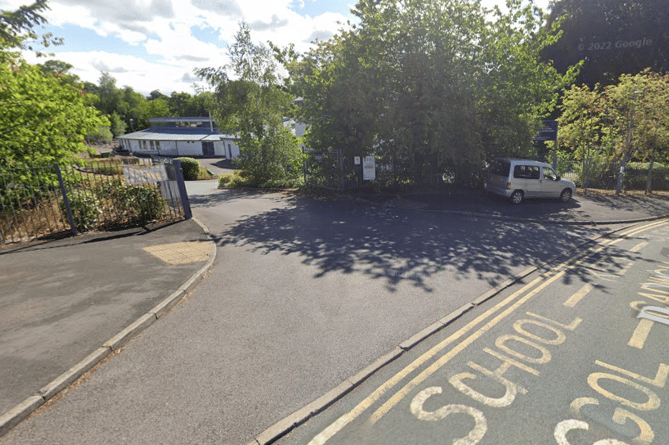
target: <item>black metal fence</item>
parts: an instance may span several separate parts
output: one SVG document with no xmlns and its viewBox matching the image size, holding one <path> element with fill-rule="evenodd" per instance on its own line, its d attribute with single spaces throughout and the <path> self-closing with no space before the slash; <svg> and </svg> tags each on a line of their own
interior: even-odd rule
<svg viewBox="0 0 669 445">
<path fill-rule="evenodd" d="M 364 156 L 341 156 L 335 151 L 329 152 L 318 152 L 310 153 L 305 162 L 305 182 L 310 185 L 342 191 L 357 189 L 373 183 L 366 178 Z M 392 158 L 374 157 L 374 183 L 386 186 L 393 184 L 397 176 L 394 163 Z"/>
<path fill-rule="evenodd" d="M 14 164 L 4 165 L 0 171 L 0 240 L 3 244 L 29 241 L 37 238 L 65 236 L 82 232 L 115 230 L 154 223 L 168 222 L 191 217 L 179 159 L 140 159 L 132 157 L 117 158 L 85 160 L 75 164 L 65 165 L 36 165 Z"/>
<path fill-rule="evenodd" d="M 579 188 L 589 188 L 611 190 L 616 189 L 620 167 L 620 162 L 605 162 L 595 159 L 575 161 L 564 161 L 559 164 L 558 169 L 566 179 L 574 181 Z M 645 190 L 650 183 L 650 189 L 656 191 L 669 191 L 669 164 L 653 163 L 652 170 L 649 162 L 629 162 L 626 166 L 623 177 L 623 190 Z"/>
</svg>

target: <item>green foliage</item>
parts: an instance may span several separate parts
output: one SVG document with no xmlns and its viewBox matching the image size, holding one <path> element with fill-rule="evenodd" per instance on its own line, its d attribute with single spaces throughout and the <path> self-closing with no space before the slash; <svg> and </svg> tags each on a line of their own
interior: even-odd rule
<svg viewBox="0 0 669 445">
<path fill-rule="evenodd" d="M 252 42 L 249 27 L 243 22 L 236 36 L 236 42 L 229 47 L 232 63 L 226 67 L 200 69 L 195 72 L 207 81 L 215 88 L 213 114 L 220 129 L 239 135 L 241 152 L 238 164 L 250 174 L 250 182 L 256 185 L 289 183 L 300 177 L 302 157 L 297 140 L 283 124 L 283 118 L 288 112 L 293 97 L 281 87 L 282 79 L 277 65 L 269 49 L 263 45 L 257 45 Z M 239 80 L 229 80 L 227 73 L 230 69 Z"/>
<path fill-rule="evenodd" d="M 4 164 L 0 170 L 0 207 L 5 211 L 15 208 L 30 208 L 56 190 L 58 190 L 59 183 L 55 170 L 53 166 L 35 167 L 24 163 L 10 162 Z"/>
<path fill-rule="evenodd" d="M 592 89 L 597 83 L 607 85 L 616 83 L 621 74 L 636 74 L 649 67 L 654 71 L 665 72 L 669 67 L 669 41 L 666 33 L 669 16 L 666 0 L 557 0 L 551 3 L 551 12 L 546 23 L 559 25 L 563 37 L 543 52 L 544 59 L 553 61 L 558 69 L 562 70 L 581 61 L 585 61 L 577 80 L 579 84 L 586 84 Z"/>
<path fill-rule="evenodd" d="M 153 186 L 133 186 L 122 183 L 112 183 L 113 187 L 106 193 L 113 199 L 117 200 L 121 208 L 132 212 L 132 222 L 138 224 L 142 224 L 159 218 L 166 208 L 166 204 L 157 187 Z"/>
<path fill-rule="evenodd" d="M 277 187 L 277 184 L 285 184 L 292 183 L 302 176 L 302 153 L 296 137 L 286 128 L 268 128 L 262 140 L 258 141 L 251 139 L 244 144 L 237 162 L 240 167 L 248 172 L 253 182 L 259 187 Z"/>
<path fill-rule="evenodd" d="M 520 155 L 532 152 L 531 139 L 540 125 L 540 120 L 555 106 L 559 91 L 573 79 L 573 71 L 561 76 L 551 65 L 540 62 L 540 50 L 558 38 L 554 30 L 544 30 L 542 11 L 515 0 L 508 2 L 508 13 L 500 10 L 485 11 L 479 3 L 454 0 L 360 0 L 352 11 L 360 22 L 320 44 L 301 59 L 281 53 L 291 73 L 295 94 L 304 98 L 297 112 L 301 120 L 310 125 L 305 144 L 319 152 L 341 151 L 345 159 L 367 155 L 394 160 L 398 179 L 409 178 L 417 183 L 428 182 L 436 175 L 449 172 L 460 183 L 471 183 L 469 172 L 478 171 L 486 159 L 501 155 Z"/>
<path fill-rule="evenodd" d="M 100 217 L 100 203 L 96 194 L 92 191 L 75 189 L 73 193 L 68 194 L 68 200 L 72 214 L 75 226 L 79 232 L 83 232 L 95 228 Z M 67 215 L 64 201 L 61 201 L 61 210 L 66 219 Z"/>
<path fill-rule="evenodd" d="M 257 188 L 295 188 L 302 187 L 304 184 L 302 178 L 291 178 L 268 180 L 258 182 L 257 178 L 250 175 L 249 171 L 243 170 L 236 170 L 231 173 L 224 174 L 219 177 L 218 186 L 220 188 L 244 188 L 248 187 Z"/>
<path fill-rule="evenodd" d="M 113 138 L 113 135 L 111 131 L 109 126 L 100 126 L 92 132 L 86 135 L 87 141 L 102 143 L 106 142 L 107 143 L 112 142 Z"/>
<path fill-rule="evenodd" d="M 195 159 L 187 157 L 180 157 L 175 159 L 180 159 L 183 172 L 184 180 L 197 180 L 199 175 L 200 167 L 199 162 Z"/>
<path fill-rule="evenodd" d="M 81 232 L 96 229 L 100 229 L 107 225 L 124 224 L 143 224 L 160 218 L 167 207 L 157 187 L 152 185 L 128 185 L 122 179 L 118 178 L 102 182 L 91 188 L 87 188 L 87 180 L 82 178 L 70 178 L 70 192 L 68 198 L 77 230 Z M 61 202 L 61 209 L 66 220 L 67 217 L 65 211 L 64 202 Z"/>
<path fill-rule="evenodd" d="M 220 188 L 233 188 L 250 187 L 252 186 L 252 182 L 247 172 L 243 170 L 236 170 L 230 173 L 219 175 L 218 186 Z"/>
<path fill-rule="evenodd" d="M 111 123 L 111 127 L 110 129 L 114 137 L 117 137 L 126 134 L 126 130 L 127 126 L 120 117 L 117 112 L 113 112 L 109 117 Z"/>
<path fill-rule="evenodd" d="M 581 164 L 583 183 L 587 185 L 586 178 L 593 178 L 599 186 L 610 183 L 610 178 L 615 176 L 616 164 L 634 158 L 653 161 L 669 161 L 669 110 L 666 106 L 669 100 L 669 76 L 645 70 L 633 76 L 625 74 L 620 77 L 617 83 L 602 88 L 598 85 L 591 89 L 587 86 L 574 86 L 565 91 L 560 120 L 560 147 Z M 652 181 L 655 177 L 651 171 L 648 190 L 652 189 Z M 600 172 L 598 166 L 603 164 L 609 165 Z M 596 179 L 606 177 L 606 181 Z"/>
<path fill-rule="evenodd" d="M 45 74 L 37 67 L 20 60 L 10 65 L 0 64 L 0 142 L 0 164 L 11 161 L 42 163 L 60 162 L 73 154 L 85 151 L 84 136 L 95 131 L 100 127 L 109 125 L 108 120 L 87 104 L 84 92 L 71 84 L 63 83 L 57 77 Z"/>
<path fill-rule="evenodd" d="M 34 27 L 45 24 L 46 20 L 42 15 L 46 10 L 50 9 L 47 5 L 47 0 L 38 0 L 31 4 L 22 6 L 15 11 L 0 10 L 0 63 L 5 64 L 17 60 L 19 57 L 17 50 L 34 50 L 30 42 L 35 40 L 39 37 L 33 30 Z M 51 45 L 62 45 L 62 39 L 53 37 L 52 33 L 47 33 L 42 35 L 39 42 L 42 46 L 47 47 Z M 36 51 L 37 55 L 45 55 L 38 51 Z"/>
<path fill-rule="evenodd" d="M 171 115 L 171 110 L 167 100 L 159 98 L 147 102 L 147 109 L 148 117 L 165 117 Z"/>
</svg>

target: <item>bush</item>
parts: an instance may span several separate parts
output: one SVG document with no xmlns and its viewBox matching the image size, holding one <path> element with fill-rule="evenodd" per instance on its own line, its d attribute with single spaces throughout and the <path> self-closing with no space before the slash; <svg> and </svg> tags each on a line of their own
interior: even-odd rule
<svg viewBox="0 0 669 445">
<path fill-rule="evenodd" d="M 243 187 L 266 188 L 295 188 L 303 185 L 303 181 L 301 177 L 295 178 L 270 179 L 268 180 L 260 181 L 247 171 L 245 170 L 237 170 L 231 173 L 220 175 L 218 184 L 219 188 L 239 188 Z"/>
<path fill-rule="evenodd" d="M 90 191 L 75 191 L 67 195 L 75 226 L 78 231 L 83 232 L 94 229 L 99 219 L 99 213 L 98 209 L 100 204 L 96 194 Z M 67 219 L 67 214 L 64 201 L 61 201 L 61 210 Z"/>
<path fill-rule="evenodd" d="M 159 190 L 153 186 L 129 185 L 118 181 L 109 183 L 97 191 L 102 195 L 116 200 L 119 207 L 132 214 L 131 219 L 133 223 L 141 224 L 153 220 L 158 219 L 166 208 L 166 204 Z"/>
<path fill-rule="evenodd" d="M 241 170 L 237 170 L 231 173 L 224 174 L 219 177 L 219 181 L 218 185 L 220 189 L 225 187 L 229 188 L 250 187 L 254 187 L 253 182 L 250 176 L 247 171 Z"/>
<path fill-rule="evenodd" d="M 135 186 L 128 186 L 126 202 L 128 206 L 133 208 L 135 212 L 134 222 L 139 223 L 145 223 L 149 221 L 158 219 L 162 214 L 165 209 L 166 205 L 159 190 L 155 187 Z"/>
<path fill-rule="evenodd" d="M 184 180 L 197 180 L 200 170 L 200 166 L 199 162 L 195 159 L 187 157 L 180 157 L 176 159 L 181 160 L 181 164 L 183 172 Z"/>
</svg>

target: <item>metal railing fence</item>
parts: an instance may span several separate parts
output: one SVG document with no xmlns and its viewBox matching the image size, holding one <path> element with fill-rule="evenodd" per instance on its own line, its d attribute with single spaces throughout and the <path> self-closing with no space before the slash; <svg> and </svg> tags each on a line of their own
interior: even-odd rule
<svg viewBox="0 0 669 445">
<path fill-rule="evenodd" d="M 57 237 L 91 231 L 108 231 L 149 224 L 173 221 L 191 217 L 179 161 L 170 159 L 142 159 L 126 157 L 97 160 L 85 160 L 78 163 L 63 165 L 56 164 L 48 165 L 5 164 L 0 167 L 0 240 L 1 244 L 31 241 L 43 237 Z"/>
<path fill-rule="evenodd" d="M 615 190 L 620 166 L 620 162 L 610 162 L 594 159 L 586 160 L 571 160 L 561 162 L 558 168 L 564 178 L 574 181 L 579 188 L 588 188 L 610 190 Z M 650 162 L 629 162 L 626 166 L 623 179 L 623 189 L 631 191 L 642 191 L 646 189 L 650 175 L 651 189 L 655 191 L 669 191 L 669 164 L 654 162 L 651 173 Z"/>
</svg>

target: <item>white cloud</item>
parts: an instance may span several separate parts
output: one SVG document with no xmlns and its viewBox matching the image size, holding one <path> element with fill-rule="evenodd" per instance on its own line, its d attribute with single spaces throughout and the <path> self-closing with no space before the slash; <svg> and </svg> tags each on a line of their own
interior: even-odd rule
<svg viewBox="0 0 669 445">
<path fill-rule="evenodd" d="M 48 4 L 51 9 L 44 14 L 51 25 L 62 27 L 55 30 L 55 35 L 65 37 L 65 46 L 55 48 L 56 58 L 75 65 L 73 71 L 84 80 L 97 83 L 101 71 L 107 71 L 117 79 L 118 85 L 128 85 L 145 94 L 157 88 L 167 93 L 176 90 L 189 91 L 193 68 L 225 65 L 227 61 L 225 42 L 232 42 L 242 20 L 246 21 L 252 29 L 252 37 L 257 43 L 270 41 L 282 47 L 294 43 L 297 51 L 306 51 L 315 38 L 322 40 L 329 38 L 340 28 L 339 22 L 345 23 L 348 17 L 335 13 L 326 13 L 314 18 L 296 13 L 291 7 L 294 0 L 88 0 L 50 0 Z M 77 50 L 77 37 L 59 33 L 71 29 L 70 25 L 92 30 L 103 38 L 113 36 L 130 45 L 146 51 L 148 57 L 143 58 L 122 54 L 125 46 L 117 41 L 109 46 L 95 51 Z M 0 0 L 0 9 L 14 10 L 29 0 Z M 204 41 L 193 34 L 192 29 L 205 29 L 217 36 Z M 128 49 L 128 53 L 139 54 Z"/>
<path fill-rule="evenodd" d="M 173 64 L 167 64 L 150 61 L 137 57 L 117 54 L 104 51 L 88 51 L 84 52 L 59 52 L 55 58 L 74 65 L 73 74 L 77 75 L 84 81 L 88 81 L 97 84 L 102 71 L 106 71 L 117 80 L 117 87 L 130 86 L 136 91 L 146 94 L 153 90 L 158 89 L 168 95 L 173 91 L 184 91 L 194 95 L 192 84 L 195 79 L 190 63 L 185 67 Z M 28 61 L 32 63 L 44 63 L 44 58 L 37 59 L 33 56 L 27 55 Z"/>
<path fill-rule="evenodd" d="M 237 18 L 241 17 L 242 13 L 240 8 L 236 1 L 232 0 L 191 0 L 191 2 L 195 7 L 204 11 L 213 12 L 222 16 L 226 16 L 234 18 Z"/>
</svg>

